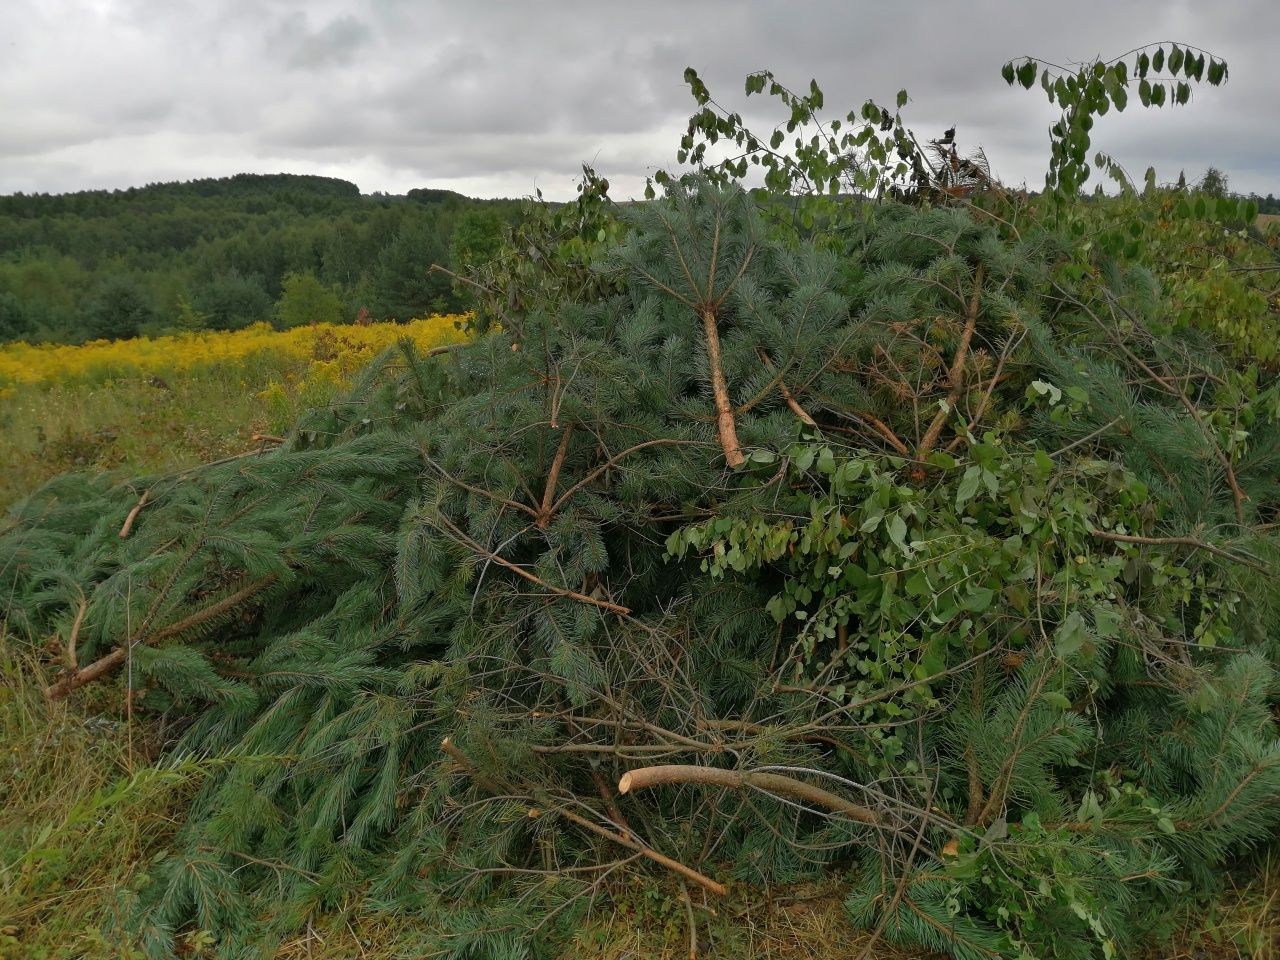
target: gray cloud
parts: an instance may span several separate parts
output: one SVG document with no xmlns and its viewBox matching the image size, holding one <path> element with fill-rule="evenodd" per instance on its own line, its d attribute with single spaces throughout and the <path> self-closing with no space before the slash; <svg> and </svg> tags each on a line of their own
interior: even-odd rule
<svg viewBox="0 0 1280 960">
<path fill-rule="evenodd" d="M 1213 6 L 1182 0 L 1158 4 L 1080 0 L 1069 8 L 1036 0 L 973 0 L 961 7 L 936 0 L 889 4 L 875 0 L 775 3 L 753 0 L 545 2 L 364 0 L 4 0 L 0 19 L 0 191 L 61 191 L 256 171 L 314 172 L 353 180 L 367 191 L 441 185 L 478 195 L 524 195 L 539 187 L 550 197 L 569 197 L 582 161 L 591 161 L 623 192 L 639 192 L 646 174 L 673 162 L 675 145 L 693 105 L 680 78 L 685 65 L 695 65 L 721 102 L 767 129 L 778 117 L 761 98 L 742 97 L 743 76 L 765 66 L 796 88 L 817 77 L 835 116 L 871 97 L 888 102 L 902 86 L 911 92 L 906 120 L 924 137 L 958 124 L 963 144 L 983 145 L 997 173 L 1010 182 L 1040 183 L 1053 109 L 1038 92 L 1007 88 L 998 73 L 1001 62 L 1027 53 L 1062 63 L 1118 54 L 1143 41 L 1173 37 L 1197 43 L 1230 60 L 1233 75 L 1226 88 L 1198 90 L 1191 105 L 1175 110 L 1129 112 L 1101 119 L 1094 140 L 1139 175 L 1151 163 L 1165 179 L 1219 165 L 1242 190 L 1280 191 L 1280 125 L 1276 125 L 1270 48 L 1280 31 L 1280 7 L 1271 0 L 1228 0 Z"/>
<path fill-rule="evenodd" d="M 322 71 L 337 65 L 345 66 L 354 62 L 371 39 L 370 28 L 356 17 L 350 15 L 340 16 L 314 30 L 310 28 L 306 14 L 294 11 L 282 19 L 270 36 L 266 56 L 274 56 L 285 50 L 284 63 L 290 69 Z"/>
</svg>

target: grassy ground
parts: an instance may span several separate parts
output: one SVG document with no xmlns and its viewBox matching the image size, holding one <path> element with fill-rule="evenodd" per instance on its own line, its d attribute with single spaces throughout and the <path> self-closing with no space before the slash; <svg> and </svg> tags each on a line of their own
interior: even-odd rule
<svg viewBox="0 0 1280 960">
<path fill-rule="evenodd" d="M 115 929 L 120 902 L 144 874 L 147 861 L 163 847 L 201 770 L 196 763 L 158 767 L 149 762 L 151 735 L 100 709 L 109 705 L 102 700 L 71 706 L 46 702 L 34 666 L 0 643 L 0 810 L 0 957 L 4 960 L 44 960 L 48 958 L 133 958 L 130 942 Z"/>
<path fill-rule="evenodd" d="M 269 434 L 283 426 L 283 417 L 274 416 L 255 395 L 268 387 L 268 382 L 230 381 L 224 374 L 169 382 L 162 388 L 138 377 L 104 384 L 46 385 L 16 389 L 0 414 L 0 508 L 52 477 L 70 470 L 93 468 L 117 470 L 123 473 L 164 472 L 251 449 L 253 434 Z"/>
<path fill-rule="evenodd" d="M 438 316 L 406 324 L 374 324 L 362 327 L 307 327 L 278 332 L 264 326 L 231 333 L 207 333 L 73 346 L 0 345 L 0 510 L 53 476 L 70 470 L 90 468 L 118 471 L 122 475 L 173 470 L 252 449 L 255 434 L 280 434 L 303 409 L 328 402 L 369 358 L 404 335 L 426 348 L 457 339 L 456 316 Z"/>
</svg>

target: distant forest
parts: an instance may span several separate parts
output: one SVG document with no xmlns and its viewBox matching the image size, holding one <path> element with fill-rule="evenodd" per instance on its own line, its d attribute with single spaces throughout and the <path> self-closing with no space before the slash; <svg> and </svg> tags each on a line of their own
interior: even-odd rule
<svg viewBox="0 0 1280 960">
<path fill-rule="evenodd" d="M 74 343 L 198 329 L 236 329 L 261 321 L 284 327 L 313 322 L 351 322 L 364 311 L 370 319 L 403 321 L 432 313 L 464 310 L 470 305 L 467 290 L 445 274 L 427 272 L 433 262 L 453 269 L 488 258 L 500 245 L 503 227 L 522 216 L 520 200 L 477 200 L 443 189 L 415 189 L 405 195 L 361 194 L 355 183 L 319 176 L 239 174 L 231 177 L 158 184 L 124 190 L 0 196 L 0 339 Z M 1280 213 L 1280 200 L 1255 196 L 1262 213 Z M 1212 169 L 1213 189 L 1226 191 L 1226 177 Z"/>
<path fill-rule="evenodd" d="M 281 327 L 318 321 L 348 322 L 365 310 L 371 319 L 406 319 L 467 308 L 467 292 L 445 274 L 427 272 L 432 262 L 452 267 L 487 257 L 500 243 L 503 225 L 520 217 L 519 200 L 475 200 L 447 190 L 419 189 L 404 195 L 362 195 L 354 183 L 318 176 L 241 174 L 232 177 L 159 184 L 125 190 L 0 197 L 0 340 L 76 342 L 196 329 L 234 329 L 265 320 Z"/>
</svg>

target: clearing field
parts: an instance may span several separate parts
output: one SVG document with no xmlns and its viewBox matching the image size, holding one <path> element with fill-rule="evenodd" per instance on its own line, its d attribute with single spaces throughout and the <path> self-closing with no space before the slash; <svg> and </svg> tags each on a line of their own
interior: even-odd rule
<svg viewBox="0 0 1280 960">
<path fill-rule="evenodd" d="M 171 471 L 250 451 L 260 437 L 278 435 L 302 410 L 326 404 L 372 356 L 404 337 L 423 349 L 458 340 L 464 316 L 438 315 L 404 324 L 378 323 L 361 326 L 319 324 L 278 331 L 263 323 L 237 332 L 205 332 L 153 338 L 93 342 L 81 346 L 13 344 L 0 345 L 0 509 L 48 479 L 69 470 L 92 468 L 134 473 Z"/>
</svg>

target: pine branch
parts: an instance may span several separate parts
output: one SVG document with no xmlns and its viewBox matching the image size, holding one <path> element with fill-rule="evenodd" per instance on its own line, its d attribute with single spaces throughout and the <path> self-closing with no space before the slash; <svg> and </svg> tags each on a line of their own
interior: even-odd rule
<svg viewBox="0 0 1280 960">
<path fill-rule="evenodd" d="M 573 431 L 573 424 L 569 423 L 563 429 L 561 439 L 549 471 L 540 508 L 536 516 L 535 524 L 540 529 L 546 529 L 550 521 L 553 511 L 553 501 L 560 473 L 568 451 L 570 441 Z"/>
<path fill-rule="evenodd" d="M 737 436 L 733 409 L 729 396 L 721 359 L 721 350 L 716 313 L 714 308 L 708 305 L 701 309 L 715 407 L 717 411 L 717 428 L 727 464 L 732 468 L 740 467 L 745 461 Z"/>
<path fill-rule="evenodd" d="M 787 406 L 805 425 L 812 427 L 817 427 L 816 421 L 801 407 L 792 394 L 780 372 L 773 382 L 775 382 Z M 764 348 L 758 348 L 757 353 L 765 365 L 771 370 L 777 370 Z"/>
<path fill-rule="evenodd" d="M 233 610 L 239 605 L 274 584 L 278 579 L 277 574 L 269 574 L 191 615 L 165 627 L 148 636 L 116 648 L 106 655 L 83 668 L 68 675 L 45 689 L 45 696 L 51 700 L 62 699 L 77 689 L 102 677 L 124 662 L 134 646 L 153 643 L 185 632 Z"/>
<path fill-rule="evenodd" d="M 960 400 L 960 393 L 964 386 L 965 362 L 969 356 L 969 344 L 973 342 L 974 330 L 978 328 L 978 298 L 982 290 L 982 281 L 986 271 L 981 263 L 973 273 L 973 296 L 969 298 L 969 310 L 965 317 L 964 332 L 960 334 L 960 344 L 956 348 L 955 360 L 951 360 L 951 370 L 947 377 L 948 388 L 946 401 L 934 416 L 915 453 L 916 460 L 924 460 L 937 444 L 948 416 Z"/>
<path fill-rule="evenodd" d="M 837 812 L 857 821 L 871 825 L 882 825 L 882 819 L 875 811 L 847 800 L 829 791 L 793 778 L 771 773 L 733 770 L 691 765 L 663 765 L 630 770 L 619 780 L 618 791 L 624 795 L 631 791 L 671 784 L 689 783 L 738 789 L 753 788 L 788 796 L 809 804 Z"/>
<path fill-rule="evenodd" d="M 77 653 L 77 642 L 88 607 L 88 600 L 82 594 L 78 607 L 77 613 L 74 619 L 66 647 L 66 666 L 73 671 L 78 670 Z"/>
<path fill-rule="evenodd" d="M 595 834 L 619 844 L 668 868 L 720 896 L 727 895 L 727 889 L 721 884 L 691 868 L 659 852 L 621 831 L 613 832 L 567 809 L 557 807 L 554 812 Z M 460 749 L 447 736 L 442 742 L 441 747 L 477 785 L 492 795 L 501 796 L 506 792 L 497 784 L 481 774 Z"/>
<path fill-rule="evenodd" d="M 128 538 L 131 532 L 137 518 L 141 511 L 147 504 L 149 500 L 150 489 L 144 491 L 135 505 L 128 514 L 119 532 L 118 536 L 122 539 Z"/>
<path fill-rule="evenodd" d="M 1230 456 L 1221 447 L 1197 406 L 1171 376 L 1161 376 L 1145 361 L 1133 352 L 1115 330 L 1115 324 L 1109 325 L 1103 322 L 1091 308 L 1072 295 L 1057 283 L 1053 284 L 1065 301 L 1081 309 L 1100 327 L 1106 332 L 1125 356 L 1165 391 L 1179 401 L 1195 421 L 1222 467 L 1232 494 L 1237 523 L 1244 525 L 1243 503 L 1248 499 L 1239 485 Z M 1112 316 L 1114 321 L 1116 306 L 1137 326 L 1137 319 L 1116 302 L 1115 298 L 1108 293 L 1108 302 L 1112 308 Z"/>
<path fill-rule="evenodd" d="M 630 608 L 574 591 L 552 585 L 536 575 L 486 549 L 467 535 L 442 514 L 438 517 L 450 530 L 458 540 L 474 552 L 531 582 L 540 586 L 552 593 L 605 609 L 623 616 L 631 614 Z"/>
<path fill-rule="evenodd" d="M 551 509 L 551 515 L 557 513 L 574 494 L 601 476 L 627 456 L 642 449 L 663 445 L 700 445 L 700 441 L 686 440 L 674 438 L 660 438 L 639 443 L 627 448 L 610 458 L 603 464 L 593 470 L 567 490 L 555 502 Z"/>
<path fill-rule="evenodd" d="M 922 460 L 935 448 L 948 416 L 956 407 L 963 388 L 966 363 L 971 342 L 975 332 L 979 309 L 979 300 L 985 274 L 984 264 L 978 263 L 974 275 L 974 288 L 968 307 L 965 324 L 949 374 L 949 390 L 946 400 L 930 424 L 917 449 L 916 458 Z"/>
</svg>

